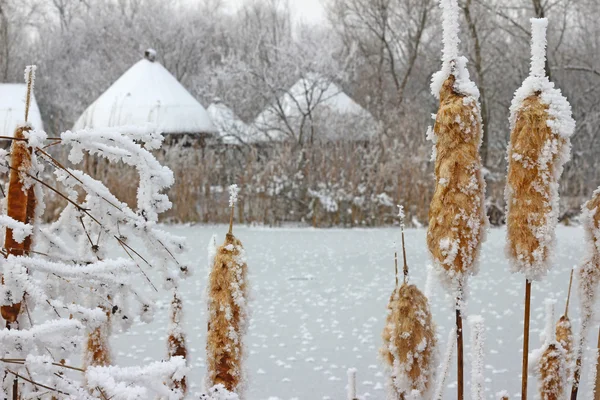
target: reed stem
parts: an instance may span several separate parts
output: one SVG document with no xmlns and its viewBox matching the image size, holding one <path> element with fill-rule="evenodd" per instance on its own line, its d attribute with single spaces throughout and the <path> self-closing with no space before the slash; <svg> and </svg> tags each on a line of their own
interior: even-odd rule
<svg viewBox="0 0 600 400">
<path fill-rule="evenodd" d="M 528 374 L 529 339 L 530 317 L 531 288 L 531 282 L 526 278 L 525 306 L 524 319 L 524 330 L 523 349 L 522 372 L 522 393 L 521 400 L 527 400 Z"/>
</svg>

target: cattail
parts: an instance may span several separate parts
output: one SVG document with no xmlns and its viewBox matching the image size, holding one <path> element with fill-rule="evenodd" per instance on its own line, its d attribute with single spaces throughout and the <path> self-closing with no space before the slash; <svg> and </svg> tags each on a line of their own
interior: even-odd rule
<svg viewBox="0 0 600 400">
<path fill-rule="evenodd" d="M 416 390 L 423 394 L 427 393 L 432 385 L 435 358 L 434 349 L 436 342 L 435 332 L 427 298 L 413 285 L 404 284 L 395 289 L 388 305 L 388 314 L 383 334 L 384 346 L 381 351 L 383 359 L 391 371 L 391 388 L 399 400 Z"/>
<path fill-rule="evenodd" d="M 444 271 L 456 305 L 457 357 L 458 376 L 457 399 L 462 400 L 464 396 L 462 315 L 462 303 L 468 276 L 477 273 L 477 259 L 487 223 L 484 204 L 485 196 L 485 184 L 482 174 L 482 163 L 479 151 L 482 139 L 482 124 L 479 100 L 479 91 L 474 83 L 470 81 L 465 58 L 459 56 L 458 39 L 460 11 L 457 0 L 439 0 L 443 11 L 443 60 L 442 70 L 435 74 L 432 80 L 432 92 L 441 101 L 435 120 L 435 126 L 429 136 L 434 143 L 435 173 L 436 183 L 435 190 L 430 206 L 427 239 L 428 247 L 436 265 Z"/>
<path fill-rule="evenodd" d="M 180 356 L 187 360 L 187 351 L 185 334 L 182 328 L 183 317 L 182 302 L 178 295 L 177 291 L 175 290 L 171 304 L 171 318 L 168 333 L 168 358 Z M 173 386 L 177 389 L 180 389 L 184 395 L 187 393 L 187 381 L 185 375 L 181 380 L 173 382 Z"/>
<path fill-rule="evenodd" d="M 247 281 L 247 268 L 245 254 L 242 244 L 232 233 L 234 212 L 231 216 L 230 230 L 223 245 L 218 248 L 209 278 L 208 289 L 208 320 L 207 353 L 208 365 L 207 388 L 220 384 L 230 391 L 240 395 L 243 390 L 244 376 L 242 363 L 243 359 L 243 337 L 246 332 L 248 320 L 247 305 L 248 292 Z M 237 188 L 234 184 L 230 189 L 231 194 L 230 205 L 233 209 L 237 195 Z"/>
<path fill-rule="evenodd" d="M 541 357 L 539 360 L 537 368 L 539 375 L 539 387 L 540 395 L 542 400 L 559 400 L 563 398 L 564 391 L 566 383 L 566 371 L 567 367 L 566 352 L 556 339 L 554 329 L 554 301 L 547 301 L 546 305 L 547 309 L 546 336 L 544 345 L 541 351 Z"/>
<path fill-rule="evenodd" d="M 584 226 L 586 238 L 587 247 L 585 259 L 583 264 L 578 270 L 579 294 L 581 321 L 577 343 L 575 368 L 573 374 L 573 382 L 571 398 L 575 400 L 577 396 L 583 361 L 583 351 L 586 345 L 586 337 L 590 324 L 594 318 L 594 308 L 598 295 L 598 289 L 600 282 L 600 187 L 594 193 L 592 199 L 585 204 L 582 208 L 582 214 L 581 218 Z"/>
<path fill-rule="evenodd" d="M 558 221 L 558 180 L 562 172 L 564 163 L 568 160 L 570 148 L 569 137 L 574 133 L 575 123 L 571 116 L 571 109 L 569 103 L 547 78 L 545 72 L 547 19 L 532 19 L 532 43 L 531 74 L 516 93 L 511 106 L 511 136 L 508 151 L 508 171 L 506 192 L 507 212 L 507 253 L 514 271 L 523 272 L 526 278 L 522 375 L 522 400 L 527 398 L 531 281 L 543 278 L 550 266 L 550 257 L 555 238 L 555 228 Z"/>
<path fill-rule="evenodd" d="M 433 385 L 432 379 L 434 370 L 436 337 L 428 300 L 416 286 L 408 284 L 408 269 L 404 239 L 402 241 L 404 264 L 403 272 L 404 282 L 398 287 L 398 279 L 396 279 L 396 286 L 390 298 L 386 322 L 382 336 L 384 344 L 381 353 L 383 359 L 391 373 L 390 391 L 395 399 L 403 399 L 416 391 L 424 397 Z M 404 216 L 400 207 L 402 234 L 404 238 L 403 220 Z M 398 273 L 396 256 L 396 277 Z"/>
<path fill-rule="evenodd" d="M 571 376 L 571 365 L 573 358 L 573 340 L 572 325 L 568 315 L 573 276 L 573 270 L 571 270 L 567 299 L 565 308 L 565 312 L 560 318 L 556 325 L 555 332 L 556 340 L 563 348 L 566 354 L 566 374 L 568 378 Z"/>
<path fill-rule="evenodd" d="M 25 139 L 25 133 L 31 129 L 26 126 L 16 128 L 14 138 L 18 140 L 13 140 L 11 148 L 11 164 L 7 200 L 7 215 L 15 220 L 25 223 L 27 220 L 27 209 L 28 202 L 27 197 L 28 189 L 26 185 L 27 174 L 31 167 L 31 151 Z M 6 328 L 13 329 L 18 328 L 18 319 L 21 308 L 21 299 L 13 299 L 14 303 L 10 305 L 1 306 L 1 313 L 2 317 L 6 322 Z M 26 241 L 18 242 L 14 239 L 12 229 L 8 228 L 6 230 L 4 247 L 9 255 L 23 255 L 26 245 Z M 3 278 L 1 283 L 5 284 Z"/>
<path fill-rule="evenodd" d="M 111 332 L 111 319 L 110 312 L 106 310 L 106 321 L 95 328 L 88 334 L 88 336 L 83 359 L 85 366 L 109 366 L 112 362 L 112 356 L 111 354 L 109 340 Z"/>
</svg>

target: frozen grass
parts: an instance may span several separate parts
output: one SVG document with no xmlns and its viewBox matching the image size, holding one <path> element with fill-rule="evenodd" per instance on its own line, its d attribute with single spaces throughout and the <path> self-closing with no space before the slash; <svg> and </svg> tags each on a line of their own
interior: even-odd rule
<svg viewBox="0 0 600 400">
<path fill-rule="evenodd" d="M 247 400 L 283 399 L 313 400 L 345 398 L 347 368 L 356 367 L 358 392 L 366 399 L 385 399 L 383 368 L 378 358 L 387 300 L 394 286 L 393 241 L 399 242 L 399 229 L 346 230 L 278 229 L 236 227 L 235 231 L 246 248 L 251 284 L 251 327 L 247 338 L 249 383 Z M 524 280 L 520 274 L 511 274 L 504 254 L 505 229 L 492 229 L 482 250 L 480 274 L 470 281 L 469 315 L 478 314 L 485 318 L 486 334 L 484 366 L 486 399 L 493 399 L 495 393 L 507 388 L 513 399 L 520 395 L 520 383 Z M 205 370 L 206 308 L 204 293 L 208 270 L 206 248 L 212 233 L 219 233 L 219 243 L 224 240 L 227 226 L 173 226 L 168 230 L 187 238 L 192 249 L 188 259 L 196 261 L 196 272 L 181 288 L 193 372 L 189 379 L 192 392 L 200 388 Z M 532 294 L 531 349 L 540 347 L 539 335 L 544 329 L 544 298 L 551 297 L 558 299 L 557 310 L 563 312 L 568 286 L 570 268 L 582 261 L 583 229 L 561 227 L 557 228 L 558 245 L 556 262 L 545 280 L 534 284 Z M 114 336 L 116 361 L 123 365 L 142 364 L 165 356 L 169 293 L 163 293 L 155 321 L 148 325 L 135 324 L 129 333 Z M 425 245 L 426 230 L 407 230 L 406 243 L 412 282 L 424 288 L 429 257 Z M 444 346 L 454 319 L 451 301 L 437 285 L 433 291 L 433 315 L 438 326 L 439 344 Z M 447 381 L 446 398 L 455 398 L 455 365 Z M 470 333 L 467 328 L 465 343 L 466 371 L 470 371 Z M 574 326 L 578 326 L 577 298 L 574 292 L 570 313 Z M 530 378 L 529 392 L 532 397 L 536 391 L 536 379 Z M 466 390 L 471 390 L 468 372 Z M 141 278 L 140 285 L 147 285 Z"/>
</svg>

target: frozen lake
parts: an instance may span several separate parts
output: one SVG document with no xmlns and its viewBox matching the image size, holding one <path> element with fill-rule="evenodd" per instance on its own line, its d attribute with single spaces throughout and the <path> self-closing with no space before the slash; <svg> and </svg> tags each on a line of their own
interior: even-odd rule
<svg viewBox="0 0 600 400">
<path fill-rule="evenodd" d="M 358 392 L 366 399 L 385 399 L 385 375 L 378 356 L 387 302 L 394 286 L 393 241 L 399 239 L 399 228 L 371 229 L 329 229 L 236 227 L 234 232 L 246 247 L 252 293 L 251 306 L 252 314 L 250 331 L 246 339 L 248 353 L 247 366 L 249 378 L 247 400 L 294 400 L 345 399 L 346 368 L 358 368 Z M 504 254 L 505 234 L 504 229 L 492 229 L 483 248 L 479 275 L 470 281 L 469 315 L 483 315 L 486 324 L 485 365 L 487 399 L 495 399 L 497 392 L 507 389 L 512 398 L 520 398 L 520 388 L 524 279 L 522 275 L 511 274 Z M 193 391 L 200 389 L 205 370 L 206 305 L 204 295 L 207 272 L 207 245 L 213 233 L 219 234 L 218 244 L 223 241 L 227 226 L 174 226 L 168 228 L 172 233 L 187 237 L 190 250 L 188 257 L 195 266 L 195 274 L 186 281 L 181 289 L 186 317 L 185 326 L 193 371 L 189 379 Z M 570 269 L 581 261 L 584 245 L 582 227 L 559 227 L 556 263 L 545 281 L 532 286 L 531 349 L 540 347 L 539 333 L 544 329 L 544 298 L 557 298 L 557 319 L 564 309 Z M 169 293 L 162 292 L 155 320 L 147 325 L 136 323 L 128 333 L 114 335 L 114 351 L 119 365 L 131 365 L 159 359 L 165 356 Z M 409 229 L 405 236 L 412 282 L 424 289 L 429 258 L 425 243 L 425 229 Z M 444 352 L 449 329 L 454 326 L 452 302 L 436 284 L 431 298 L 439 342 L 439 354 Z M 455 370 L 447 381 L 446 399 L 455 399 Z M 470 333 L 466 327 L 466 375 L 469 379 Z M 574 321 L 577 317 L 578 303 L 575 292 L 570 314 Z M 536 393 L 536 379 L 530 376 L 530 397 Z M 469 398 L 470 388 L 468 380 L 465 394 Z"/>
</svg>

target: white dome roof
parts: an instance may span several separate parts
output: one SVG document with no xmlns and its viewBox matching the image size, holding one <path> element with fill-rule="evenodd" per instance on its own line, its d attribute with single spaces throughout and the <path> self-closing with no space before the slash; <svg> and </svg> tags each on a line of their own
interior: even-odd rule
<svg viewBox="0 0 600 400">
<path fill-rule="evenodd" d="M 9 136 L 13 136 L 17 126 L 22 124 L 25 120 L 25 99 L 27 91 L 27 84 L 0 84 L 0 135 Z M 44 129 L 40 112 L 34 96 L 32 95 L 28 119 L 28 121 L 34 129 Z"/>
<path fill-rule="evenodd" d="M 117 127 L 118 126 L 138 126 L 151 124 L 164 134 L 179 134 L 218 133 L 206 110 L 160 63 L 142 59 L 128 70 L 93 103 L 88 107 L 75 124 L 73 129 Z"/>
<path fill-rule="evenodd" d="M 224 143 L 229 144 L 247 144 L 256 141 L 259 134 L 257 130 L 252 126 L 246 124 L 228 107 L 220 101 L 215 101 L 215 103 L 211 104 L 207 110 L 213 122 L 218 129 L 220 136 Z"/>
</svg>

